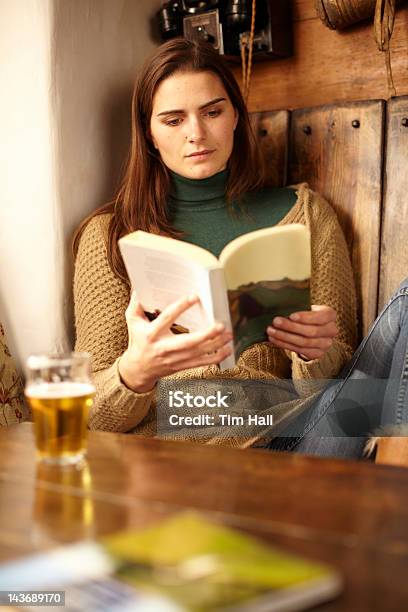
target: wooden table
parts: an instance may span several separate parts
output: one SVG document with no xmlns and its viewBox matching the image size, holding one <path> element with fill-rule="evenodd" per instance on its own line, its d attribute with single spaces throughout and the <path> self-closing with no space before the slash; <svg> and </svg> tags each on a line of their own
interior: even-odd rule
<svg viewBox="0 0 408 612">
<path fill-rule="evenodd" d="M 145 527 L 153 521 L 180 509 L 195 508 L 223 523 L 240 528 L 272 543 L 334 565 L 343 573 L 346 584 L 342 597 L 324 606 L 324 610 L 388 611 L 408 609 L 408 470 L 362 462 L 327 460 L 291 454 L 231 449 L 149 439 L 129 435 L 90 432 L 88 463 L 82 470 L 48 468 L 35 462 L 32 424 L 22 424 L 0 431 L 0 562 L 83 537 L 97 536 L 121 529 Z"/>
</svg>

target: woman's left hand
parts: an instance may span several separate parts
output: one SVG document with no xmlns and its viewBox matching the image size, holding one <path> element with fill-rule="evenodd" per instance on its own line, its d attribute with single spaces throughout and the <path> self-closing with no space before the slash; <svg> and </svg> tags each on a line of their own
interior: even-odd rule
<svg viewBox="0 0 408 612">
<path fill-rule="evenodd" d="M 269 341 L 278 347 L 298 353 L 301 357 L 311 360 L 321 358 L 332 345 L 334 339 L 338 333 L 338 329 L 336 325 L 336 312 L 333 308 L 323 305 L 312 305 L 311 311 L 304 311 L 293 313 L 287 318 L 281 317 L 275 317 L 271 324 L 266 331 Z"/>
</svg>

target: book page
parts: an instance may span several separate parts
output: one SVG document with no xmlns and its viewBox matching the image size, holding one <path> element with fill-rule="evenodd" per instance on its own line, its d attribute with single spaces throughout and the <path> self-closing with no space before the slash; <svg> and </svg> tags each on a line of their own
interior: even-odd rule
<svg viewBox="0 0 408 612">
<path fill-rule="evenodd" d="M 221 268 L 210 271 L 209 281 L 211 286 L 212 304 L 209 305 L 213 310 L 215 321 L 223 323 L 227 329 L 233 331 L 232 326 L 227 292 L 226 287 L 224 271 Z M 233 342 L 231 341 L 230 346 L 233 352 L 225 359 L 220 364 L 221 371 L 232 368 L 236 365 L 235 352 L 235 347 Z"/>
<path fill-rule="evenodd" d="M 145 312 L 150 313 L 149 318 L 154 318 L 169 305 L 182 298 L 195 294 L 199 296 L 200 303 L 190 308 L 178 318 L 172 328 L 175 333 L 192 332 L 206 329 L 215 322 L 223 322 L 229 330 L 231 327 L 224 273 L 217 259 L 210 253 L 195 245 L 183 244 L 175 240 L 138 231 L 119 240 L 119 245 L 132 286 Z M 232 354 L 220 364 L 221 370 L 233 367 L 236 363 Z"/>
<path fill-rule="evenodd" d="M 160 254 L 156 251 L 132 246 L 128 247 L 125 243 L 122 248 L 126 254 L 126 261 L 128 272 L 133 288 L 145 311 L 153 313 L 160 311 L 182 297 L 197 294 L 201 298 L 201 303 L 194 306 L 180 316 L 176 323 L 190 331 L 201 329 L 209 325 L 211 321 L 208 311 L 202 305 L 208 301 L 208 271 L 195 263 L 183 260 L 179 256 L 169 253 Z"/>
<path fill-rule="evenodd" d="M 275 316 L 288 316 L 295 311 L 310 310 L 310 281 L 311 265 L 310 232 L 306 227 L 300 224 L 292 224 L 254 231 L 235 239 L 221 252 L 220 261 L 223 265 L 227 286 L 228 296 L 237 352 L 240 353 L 253 343 L 267 340 L 265 330 Z"/>
</svg>

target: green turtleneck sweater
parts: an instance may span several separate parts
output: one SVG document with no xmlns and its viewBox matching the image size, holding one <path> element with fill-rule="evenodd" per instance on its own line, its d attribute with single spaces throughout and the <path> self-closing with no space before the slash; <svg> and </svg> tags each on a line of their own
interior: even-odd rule
<svg viewBox="0 0 408 612">
<path fill-rule="evenodd" d="M 209 178 L 199 180 L 185 178 L 171 171 L 172 185 L 169 201 L 169 207 L 170 217 L 173 227 L 183 232 L 183 239 L 206 249 L 218 257 L 223 248 L 236 237 L 255 230 L 273 226 L 283 219 L 296 202 L 297 197 L 295 191 L 289 188 L 264 188 L 246 195 L 241 205 L 227 203 L 225 194 L 228 172 L 225 170 Z"/>
</svg>

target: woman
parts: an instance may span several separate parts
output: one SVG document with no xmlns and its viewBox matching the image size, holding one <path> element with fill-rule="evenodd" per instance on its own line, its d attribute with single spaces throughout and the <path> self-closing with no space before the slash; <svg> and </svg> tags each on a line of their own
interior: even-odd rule
<svg viewBox="0 0 408 612">
<path fill-rule="evenodd" d="M 132 104 L 132 143 L 124 181 L 115 200 L 96 212 L 81 225 L 75 240 L 76 263 L 74 287 L 77 337 L 76 350 L 87 350 L 93 354 L 97 392 L 90 420 L 90 428 L 155 435 L 156 429 L 155 387 L 158 381 L 166 377 L 176 381 L 229 379 L 273 382 L 292 378 L 298 393 L 304 394 L 304 383 L 316 379 L 333 379 L 352 356 L 356 338 L 356 303 L 351 266 L 344 238 L 333 210 L 322 198 L 303 185 L 295 189 L 267 189 L 262 187 L 261 163 L 251 130 L 247 111 L 238 86 L 232 74 L 211 46 L 174 38 L 160 47 L 144 67 L 135 88 Z M 239 235 L 262 227 L 301 222 L 310 228 L 312 239 L 312 311 L 292 314 L 288 319 L 275 318 L 266 331 L 268 340 L 246 349 L 235 368 L 221 374 L 217 366 L 229 353 L 230 334 L 220 323 L 201 333 L 173 335 L 169 329 L 180 315 L 194 304 L 198 298 L 183 296 L 152 321 L 148 320 L 133 295 L 129 301 L 129 285 L 117 244 L 118 237 L 138 229 L 179 237 L 204 247 L 217 255 L 229 241 Z M 297 395 L 283 393 L 280 403 L 276 424 L 281 426 L 305 408 Z M 254 442 L 254 436 L 233 435 L 229 432 L 228 444 L 247 446 Z"/>
</svg>

